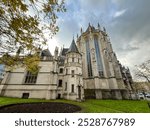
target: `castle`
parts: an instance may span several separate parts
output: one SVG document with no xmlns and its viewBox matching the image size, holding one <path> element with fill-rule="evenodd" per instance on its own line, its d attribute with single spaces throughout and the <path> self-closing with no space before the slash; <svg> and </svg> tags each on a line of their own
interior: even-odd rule
<svg viewBox="0 0 150 130">
<path fill-rule="evenodd" d="M 52 55 L 48 49 L 42 50 L 40 54 L 41 58 L 39 65 L 39 70 L 37 74 L 33 74 L 22 67 L 21 68 L 17 68 L 11 71 L 6 72 L 4 78 L 0 87 L 0 96 L 16 97 L 23 98 L 29 98 L 52 99 L 60 99 L 60 98 L 72 100 L 78 100 L 80 101 L 86 99 L 129 99 L 129 93 L 132 89 L 132 78 L 130 72 L 128 68 L 123 67 L 117 59 L 116 55 L 113 50 L 111 45 L 110 40 L 105 28 L 101 29 L 100 25 L 98 23 L 97 29 L 89 24 L 88 28 L 84 33 L 81 27 L 81 35 L 77 37 L 76 43 L 74 38 L 69 48 L 62 48 L 59 54 L 58 48 L 55 49 L 54 55 Z"/>
</svg>

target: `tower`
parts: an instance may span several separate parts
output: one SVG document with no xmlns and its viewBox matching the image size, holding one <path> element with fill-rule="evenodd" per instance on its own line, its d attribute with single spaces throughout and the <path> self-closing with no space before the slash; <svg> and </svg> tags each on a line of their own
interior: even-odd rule
<svg viewBox="0 0 150 130">
<path fill-rule="evenodd" d="M 127 91 L 123 82 L 119 64 L 116 56 L 113 50 L 105 28 L 104 27 L 102 31 L 99 24 L 97 29 L 89 24 L 88 28 L 84 33 L 83 31 L 81 35 L 77 40 L 77 45 L 79 49 L 79 51 L 82 55 L 82 61 L 83 65 L 82 66 L 83 76 L 83 80 L 85 91 L 84 89 L 85 98 L 108 99 L 122 99 L 126 98 L 124 93 L 128 92 Z"/>
<path fill-rule="evenodd" d="M 79 52 L 74 40 L 75 39 L 73 39 L 69 49 L 66 54 L 66 56 L 64 66 L 65 73 L 64 78 L 65 84 L 63 90 L 63 94 L 65 99 L 78 100 L 82 100 L 84 95 L 83 88 L 82 70 L 82 66 L 81 55 Z"/>
</svg>

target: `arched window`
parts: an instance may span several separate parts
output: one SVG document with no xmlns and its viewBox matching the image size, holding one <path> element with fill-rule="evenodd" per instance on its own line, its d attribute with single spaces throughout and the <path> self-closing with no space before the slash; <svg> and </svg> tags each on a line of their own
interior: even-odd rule
<svg viewBox="0 0 150 130">
<path fill-rule="evenodd" d="M 102 77 L 103 75 L 103 69 L 102 58 L 101 60 L 102 56 L 101 58 L 100 48 L 98 40 L 98 36 L 95 35 L 94 38 L 94 42 L 96 57 L 97 64 L 98 72 L 99 76 Z"/>
<path fill-rule="evenodd" d="M 91 77 L 93 76 L 92 68 L 91 57 L 90 50 L 88 37 L 86 40 L 86 54 L 87 64 L 88 72 L 88 76 Z"/>
<path fill-rule="evenodd" d="M 68 73 L 68 69 L 66 69 L 66 76 Z"/>
</svg>

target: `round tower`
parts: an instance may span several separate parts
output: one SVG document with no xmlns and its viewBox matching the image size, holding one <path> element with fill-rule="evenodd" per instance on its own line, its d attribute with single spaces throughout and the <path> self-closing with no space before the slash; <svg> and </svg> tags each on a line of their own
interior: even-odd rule
<svg viewBox="0 0 150 130">
<path fill-rule="evenodd" d="M 82 69 L 82 63 L 81 54 L 80 54 L 76 45 L 74 39 L 73 39 L 69 49 L 66 54 L 65 62 L 64 66 L 65 72 L 64 78 L 65 84 L 63 90 L 64 95 L 63 93 L 65 99 L 75 100 L 79 100 L 79 101 L 83 99 L 84 95 L 83 88 Z"/>
</svg>

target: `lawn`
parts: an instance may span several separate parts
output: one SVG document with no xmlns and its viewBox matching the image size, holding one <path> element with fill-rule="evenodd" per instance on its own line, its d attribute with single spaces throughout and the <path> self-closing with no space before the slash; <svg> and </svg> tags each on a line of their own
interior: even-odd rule
<svg viewBox="0 0 150 130">
<path fill-rule="evenodd" d="M 65 100 L 51 100 L 33 99 L 24 99 L 14 98 L 0 97 L 0 106 L 11 104 L 21 103 L 38 102 L 59 102 L 68 103 L 80 106 L 82 109 L 82 111 L 80 112 L 87 113 L 85 112 L 92 113 L 150 113 L 150 108 L 148 106 L 148 102 L 146 101 L 141 101 L 123 100 L 91 100 L 87 100 L 84 102 L 80 102 Z"/>
</svg>

